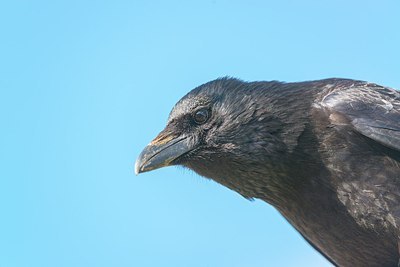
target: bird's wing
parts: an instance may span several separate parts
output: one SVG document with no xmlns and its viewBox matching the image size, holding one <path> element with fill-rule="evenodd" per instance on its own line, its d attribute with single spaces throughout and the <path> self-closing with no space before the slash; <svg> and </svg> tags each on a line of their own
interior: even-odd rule
<svg viewBox="0 0 400 267">
<path fill-rule="evenodd" d="M 400 92 L 393 89 L 367 83 L 339 90 L 332 90 L 322 98 L 320 105 L 327 107 L 330 111 L 330 119 L 333 124 L 349 124 L 353 126 L 354 130 L 371 139 L 383 145 L 398 151 L 400 151 Z"/>
<path fill-rule="evenodd" d="M 304 235 L 299 231 L 297 232 L 306 240 L 309 245 L 317 251 L 328 261 L 334 266 L 338 266 L 327 254 L 322 251 L 315 245 Z"/>
<path fill-rule="evenodd" d="M 360 182 L 357 178 L 351 182 L 357 186 L 347 191 L 351 198 L 347 199 L 347 204 L 350 214 L 352 209 L 357 210 L 352 216 L 363 225 L 363 220 L 369 223 L 383 219 L 385 228 L 386 220 L 397 229 L 397 234 L 400 238 L 400 181 L 397 174 L 400 167 L 399 161 L 400 155 L 400 91 L 368 83 L 358 83 L 353 86 L 337 87 L 330 88 L 321 95 L 317 103 L 329 117 L 330 123 L 336 126 L 338 130 L 344 133 L 349 130 L 356 132 L 390 149 L 394 152 L 386 151 L 390 156 L 381 160 L 379 165 L 365 166 L 365 173 L 355 172 L 364 177 Z M 349 139 L 350 143 L 357 140 Z M 363 209 L 368 212 L 359 212 Z M 353 164 L 354 168 L 358 167 Z"/>
</svg>

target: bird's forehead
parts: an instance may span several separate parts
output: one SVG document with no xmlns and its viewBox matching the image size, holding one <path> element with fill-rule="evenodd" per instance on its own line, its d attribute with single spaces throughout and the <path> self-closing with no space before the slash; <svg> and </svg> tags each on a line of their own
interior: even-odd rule
<svg viewBox="0 0 400 267">
<path fill-rule="evenodd" d="M 207 106 L 210 104 L 211 100 L 210 96 L 204 95 L 187 95 L 177 102 L 173 109 L 172 110 L 169 116 L 169 120 L 179 117 L 185 114 L 191 113 L 194 110 L 200 107 Z"/>
</svg>

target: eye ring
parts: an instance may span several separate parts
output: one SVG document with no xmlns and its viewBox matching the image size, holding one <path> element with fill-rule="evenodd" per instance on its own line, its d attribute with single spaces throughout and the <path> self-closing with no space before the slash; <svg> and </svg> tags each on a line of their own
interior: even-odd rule
<svg viewBox="0 0 400 267">
<path fill-rule="evenodd" d="M 193 117 L 195 123 L 199 125 L 204 124 L 209 118 L 210 113 L 208 109 L 202 108 L 204 109 L 200 109 L 194 112 Z"/>
</svg>

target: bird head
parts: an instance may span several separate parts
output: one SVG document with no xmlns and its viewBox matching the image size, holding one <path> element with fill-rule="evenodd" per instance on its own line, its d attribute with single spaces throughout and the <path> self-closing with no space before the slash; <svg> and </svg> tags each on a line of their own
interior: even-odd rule
<svg viewBox="0 0 400 267">
<path fill-rule="evenodd" d="M 272 111 L 275 105 L 270 96 L 270 90 L 263 90 L 264 83 L 247 83 L 233 78 L 221 78 L 202 85 L 194 89 L 176 103 L 170 114 L 166 127 L 159 134 L 142 152 L 136 161 L 135 170 L 136 174 L 172 165 L 181 165 L 189 168 L 201 175 L 215 180 L 239 192 L 238 185 L 251 180 L 250 175 L 259 176 L 262 171 L 272 171 L 279 163 L 281 155 L 285 153 L 286 145 L 282 139 L 282 120 Z M 270 82 L 269 87 L 273 88 L 279 82 Z M 260 163 L 264 168 L 260 170 Z M 245 191 L 239 193 L 246 195 Z"/>
</svg>

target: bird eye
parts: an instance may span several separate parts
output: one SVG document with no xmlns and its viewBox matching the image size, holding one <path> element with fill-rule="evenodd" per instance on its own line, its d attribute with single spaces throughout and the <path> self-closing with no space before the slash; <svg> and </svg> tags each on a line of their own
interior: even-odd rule
<svg viewBox="0 0 400 267">
<path fill-rule="evenodd" d="M 195 112 L 193 117 L 194 121 L 198 124 L 202 124 L 206 122 L 208 120 L 209 116 L 209 111 L 206 109 L 200 109 Z"/>
</svg>

